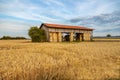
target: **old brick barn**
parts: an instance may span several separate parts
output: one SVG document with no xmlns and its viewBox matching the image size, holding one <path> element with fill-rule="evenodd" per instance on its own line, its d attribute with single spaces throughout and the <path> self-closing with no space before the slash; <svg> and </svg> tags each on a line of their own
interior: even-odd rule
<svg viewBox="0 0 120 80">
<path fill-rule="evenodd" d="M 40 29 L 44 29 L 46 33 L 46 35 L 47 41 L 51 42 L 55 42 L 70 41 L 88 41 L 92 40 L 93 29 L 79 26 L 65 25 L 60 24 L 56 24 L 42 23 L 40 27 Z"/>
</svg>

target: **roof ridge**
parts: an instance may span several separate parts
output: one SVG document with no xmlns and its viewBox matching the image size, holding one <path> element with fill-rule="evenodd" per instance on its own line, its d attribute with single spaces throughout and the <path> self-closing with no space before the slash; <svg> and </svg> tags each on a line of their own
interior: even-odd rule
<svg viewBox="0 0 120 80">
<path fill-rule="evenodd" d="M 79 27 L 83 27 L 83 26 L 71 25 L 69 25 L 59 24 L 47 23 L 42 23 L 45 24 L 56 25 L 66 26 L 70 26 L 73 27 L 71 26 Z"/>
<path fill-rule="evenodd" d="M 94 30 L 91 28 L 89 28 L 81 26 L 78 26 L 74 25 L 76 26 L 72 25 L 67 25 L 59 24 L 47 23 L 41 23 L 44 25 L 48 27 L 55 28 L 64 28 L 75 29 L 79 29 L 90 30 Z"/>
</svg>

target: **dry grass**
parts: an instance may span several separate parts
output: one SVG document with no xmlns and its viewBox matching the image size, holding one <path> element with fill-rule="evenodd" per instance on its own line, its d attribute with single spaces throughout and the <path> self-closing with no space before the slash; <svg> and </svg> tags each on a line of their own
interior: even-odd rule
<svg viewBox="0 0 120 80">
<path fill-rule="evenodd" d="M 0 43 L 0 80 L 84 80 L 88 79 L 93 80 L 91 79 L 98 80 L 119 80 L 120 74 L 120 42 L 82 42 L 76 43 L 78 42 L 70 43 L 31 43 L 30 41 L 20 40 L 16 40 L 12 41 L 8 40 L 1 40 Z"/>
<path fill-rule="evenodd" d="M 104 41 L 109 42 L 120 42 L 120 38 L 94 38 L 95 41 L 102 42 L 106 42 Z"/>
</svg>

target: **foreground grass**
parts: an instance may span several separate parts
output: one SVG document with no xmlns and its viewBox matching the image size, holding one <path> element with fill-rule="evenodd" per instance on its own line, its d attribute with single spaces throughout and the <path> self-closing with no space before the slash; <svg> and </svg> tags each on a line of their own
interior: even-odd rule
<svg viewBox="0 0 120 80">
<path fill-rule="evenodd" d="M 31 43 L 30 41 L 22 40 L 1 40 L 0 43 L 0 80 L 84 80 L 88 79 L 101 80 L 119 80 L 120 74 L 120 42 L 87 42 L 59 43 Z"/>
</svg>

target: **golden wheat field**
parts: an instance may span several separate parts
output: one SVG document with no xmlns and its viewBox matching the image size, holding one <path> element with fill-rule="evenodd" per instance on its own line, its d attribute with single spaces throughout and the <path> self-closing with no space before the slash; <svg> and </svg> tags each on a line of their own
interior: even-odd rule
<svg viewBox="0 0 120 80">
<path fill-rule="evenodd" d="M 119 80 L 120 78 L 120 42 L 74 42 L 68 43 L 70 42 L 55 43 L 51 43 L 47 42 L 43 43 L 32 43 L 28 40 L 0 40 L 0 80 Z"/>
</svg>

